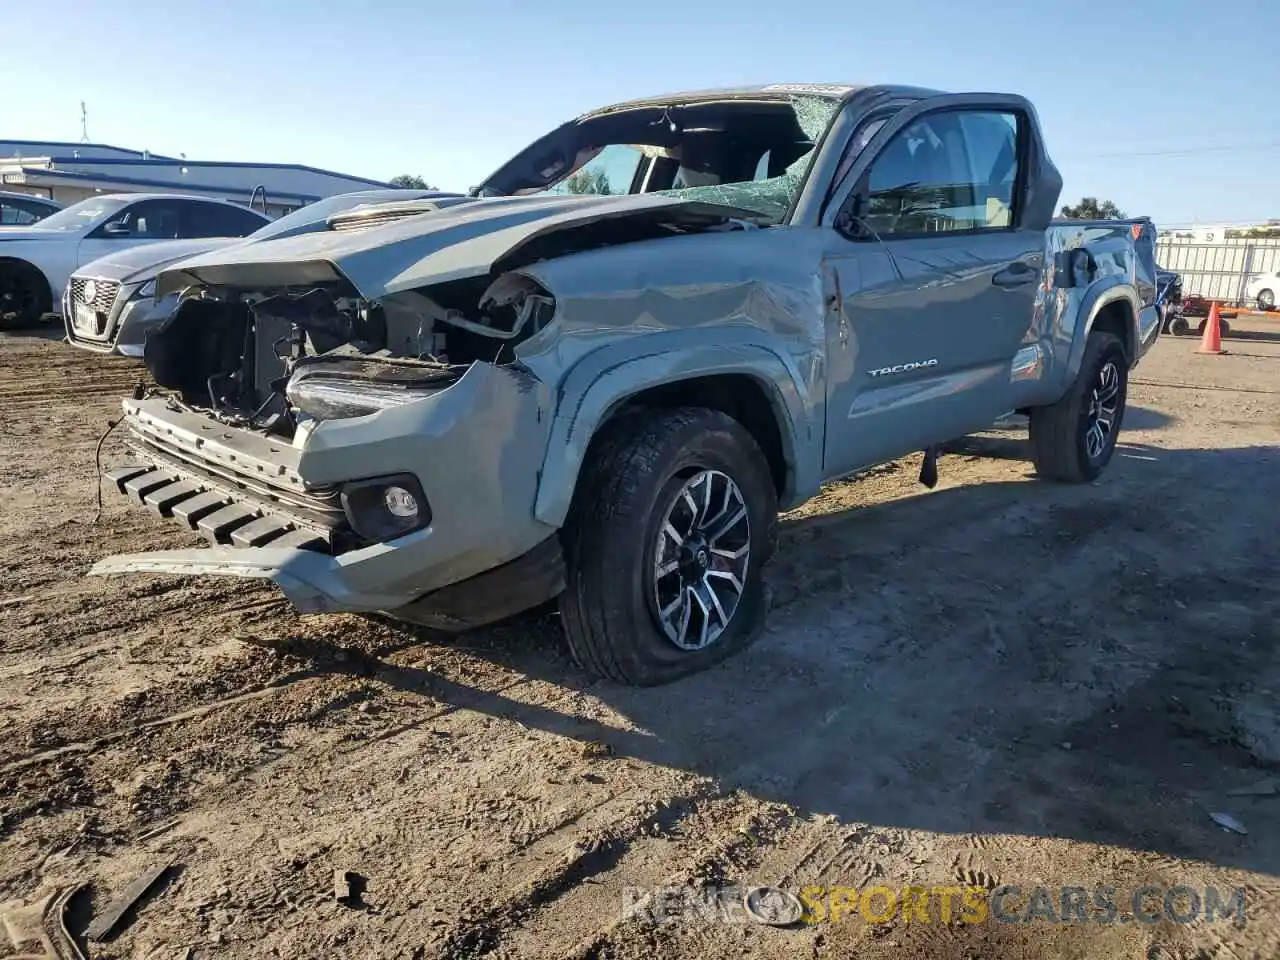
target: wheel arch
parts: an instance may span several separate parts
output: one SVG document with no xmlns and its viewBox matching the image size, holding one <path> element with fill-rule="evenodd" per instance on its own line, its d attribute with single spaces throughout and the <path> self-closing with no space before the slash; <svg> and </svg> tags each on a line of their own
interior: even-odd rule
<svg viewBox="0 0 1280 960">
<path fill-rule="evenodd" d="M 0 270 L 10 268 L 25 269 L 37 277 L 42 285 L 42 304 L 46 312 L 53 309 L 53 301 L 52 288 L 48 278 L 42 269 L 30 261 L 22 257 L 7 255 L 0 255 Z"/>
<path fill-rule="evenodd" d="M 619 417 L 644 410 L 698 405 L 722 411 L 737 420 L 756 440 L 768 460 L 774 486 L 784 507 L 807 499 L 818 486 L 820 442 L 815 443 L 813 408 L 798 372 L 767 347 L 747 345 L 719 345 L 632 358 L 579 377 L 570 376 L 561 392 L 561 401 L 552 425 L 535 504 L 535 517 L 545 523 L 560 527 L 566 520 L 582 466 L 602 428 Z"/>
<path fill-rule="evenodd" d="M 1120 339 L 1128 362 L 1132 367 L 1137 361 L 1140 344 L 1139 319 L 1141 308 L 1138 294 L 1131 284 L 1117 280 L 1089 293 L 1081 304 L 1079 315 L 1086 318 L 1073 339 L 1068 367 L 1068 383 L 1072 383 L 1079 374 L 1089 336 L 1095 330 L 1103 330 L 1114 334 Z"/>
</svg>

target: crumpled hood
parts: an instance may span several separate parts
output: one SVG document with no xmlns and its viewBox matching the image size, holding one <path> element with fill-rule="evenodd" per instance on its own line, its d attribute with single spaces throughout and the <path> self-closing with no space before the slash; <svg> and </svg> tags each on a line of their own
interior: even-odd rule
<svg viewBox="0 0 1280 960">
<path fill-rule="evenodd" d="M 75 275 L 120 281 L 124 283 L 139 282 L 149 279 L 162 269 L 180 260 L 244 241 L 240 238 L 200 238 L 182 240 L 164 241 L 126 248 L 109 254 L 82 266 L 75 271 Z"/>
<path fill-rule="evenodd" d="M 68 232 L 53 230 L 41 230 L 37 227 L 6 226 L 0 228 L 0 241 L 59 240 L 74 239 L 78 238 L 78 234 L 74 232 Z"/>
<path fill-rule="evenodd" d="M 344 276 L 365 298 L 372 299 L 430 284 L 483 275 L 531 241 L 603 221 L 641 219 L 673 225 L 708 226 L 732 218 L 758 220 L 757 212 L 714 203 L 650 194 L 645 195 L 504 197 L 441 205 L 428 204 L 418 213 L 410 203 L 397 204 L 399 218 L 367 225 L 372 208 L 362 208 L 361 217 L 335 216 L 327 231 L 258 242 L 241 242 L 234 247 L 197 256 L 161 273 L 157 281 L 158 297 L 199 283 L 266 289 L 287 284 L 324 283 Z"/>
</svg>

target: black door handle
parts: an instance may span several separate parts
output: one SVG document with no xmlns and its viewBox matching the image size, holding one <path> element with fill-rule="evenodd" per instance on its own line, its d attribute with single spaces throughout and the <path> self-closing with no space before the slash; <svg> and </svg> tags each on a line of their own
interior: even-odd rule
<svg viewBox="0 0 1280 960">
<path fill-rule="evenodd" d="M 1024 261 L 1015 261 L 993 275 L 992 284 L 1003 287 L 1014 287 L 1038 281 L 1038 271 Z"/>
</svg>

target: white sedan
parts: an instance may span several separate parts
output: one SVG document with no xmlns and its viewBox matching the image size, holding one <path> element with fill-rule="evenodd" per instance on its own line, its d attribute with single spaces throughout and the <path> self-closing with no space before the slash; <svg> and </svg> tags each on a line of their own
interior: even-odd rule
<svg viewBox="0 0 1280 960">
<path fill-rule="evenodd" d="M 167 240 L 219 237 L 244 237 L 271 221 L 264 215 L 234 202 L 195 196 L 164 194 L 104 194 L 75 203 L 28 227 L 0 227 L 0 325 L 31 325 L 60 304 L 71 273 L 83 264 L 130 247 Z"/>
<path fill-rule="evenodd" d="M 1269 311 L 1275 309 L 1278 294 L 1280 294 L 1280 270 L 1274 270 L 1269 272 L 1251 276 L 1245 290 L 1245 301 L 1256 305 L 1257 309 L 1264 311 Z"/>
</svg>

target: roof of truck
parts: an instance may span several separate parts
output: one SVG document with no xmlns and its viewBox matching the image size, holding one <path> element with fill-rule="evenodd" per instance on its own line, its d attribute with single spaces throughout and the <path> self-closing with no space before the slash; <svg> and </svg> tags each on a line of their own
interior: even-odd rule
<svg viewBox="0 0 1280 960">
<path fill-rule="evenodd" d="M 938 95 L 941 91 L 904 85 L 879 85 L 850 83 L 796 82 L 778 82 L 768 84 L 746 85 L 678 92 L 661 95 L 648 96 L 595 109 L 583 114 L 579 119 L 640 107 L 723 99 L 782 98 L 788 96 L 814 96 L 845 100 L 872 86 L 890 93 L 900 93 L 905 96 L 918 97 Z"/>
</svg>

